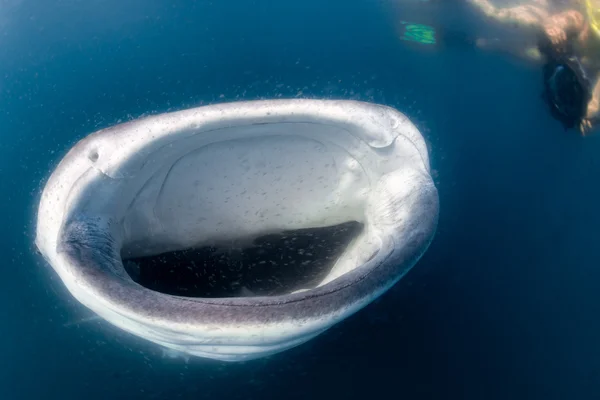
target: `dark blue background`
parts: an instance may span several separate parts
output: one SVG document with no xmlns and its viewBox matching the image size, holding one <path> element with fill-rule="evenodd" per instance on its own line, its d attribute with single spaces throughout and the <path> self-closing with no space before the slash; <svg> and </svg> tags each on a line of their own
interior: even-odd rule
<svg viewBox="0 0 600 400">
<path fill-rule="evenodd" d="M 431 4 L 418 15 L 404 15 L 394 4 L 372 0 L 226 1 L 89 0 L 85 1 L 1 0 L 0 15 L 0 166 L 2 278 L 0 282 L 0 399 L 233 399 L 330 398 L 467 399 L 600 399 L 600 283 L 599 138 L 580 139 L 575 132 L 566 132 L 550 117 L 541 101 L 541 71 L 498 55 L 481 53 L 459 43 L 431 49 L 399 41 L 398 20 L 433 23 L 438 5 Z M 101 322 L 63 326 L 91 315 L 69 296 L 56 276 L 33 252 L 33 224 L 39 193 L 44 179 L 71 145 L 91 131 L 142 115 L 214 102 L 279 97 L 353 98 L 392 105 L 416 122 L 429 143 L 441 200 L 441 217 L 436 240 L 414 270 L 380 300 L 310 343 L 272 358 L 239 364 L 162 358 L 159 350 Z M 461 25 L 444 12 L 445 26 Z M 462 12 L 457 2 L 452 2 L 452 11 Z"/>
</svg>

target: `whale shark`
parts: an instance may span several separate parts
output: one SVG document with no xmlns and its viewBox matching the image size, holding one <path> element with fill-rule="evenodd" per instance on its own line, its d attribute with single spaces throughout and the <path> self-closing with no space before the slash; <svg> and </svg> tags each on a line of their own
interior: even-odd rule
<svg viewBox="0 0 600 400">
<path fill-rule="evenodd" d="M 37 213 L 35 245 L 75 299 L 110 324 L 177 354 L 235 362 L 270 356 L 305 343 L 354 314 L 386 292 L 418 262 L 435 236 L 439 211 L 439 197 L 431 175 L 428 151 L 423 136 L 409 118 L 394 108 L 377 104 L 347 100 L 281 99 L 222 103 L 154 115 L 111 126 L 90 134 L 74 145 L 50 174 L 41 195 Z"/>
</svg>

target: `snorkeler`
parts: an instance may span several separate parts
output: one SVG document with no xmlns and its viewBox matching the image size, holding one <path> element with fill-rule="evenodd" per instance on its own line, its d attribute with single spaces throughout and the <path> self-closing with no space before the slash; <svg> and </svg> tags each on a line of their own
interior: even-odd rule
<svg viewBox="0 0 600 400">
<path fill-rule="evenodd" d="M 488 0 L 468 0 L 487 16 L 500 23 L 535 32 L 541 40 L 537 41 L 535 48 L 522 48 L 523 42 L 517 43 L 522 46 L 513 47 L 510 51 L 530 60 L 545 60 L 546 64 L 544 69 L 546 98 L 551 104 L 555 116 L 563 121 L 566 127 L 570 127 L 575 121 L 583 135 L 588 134 L 600 121 L 600 31 L 596 15 L 600 16 L 600 7 L 594 7 L 595 0 L 572 0 L 568 1 L 532 0 L 531 4 L 498 9 Z M 480 48 L 501 48 L 502 44 L 481 39 L 477 42 Z M 585 10 L 585 15 L 580 10 Z"/>
</svg>

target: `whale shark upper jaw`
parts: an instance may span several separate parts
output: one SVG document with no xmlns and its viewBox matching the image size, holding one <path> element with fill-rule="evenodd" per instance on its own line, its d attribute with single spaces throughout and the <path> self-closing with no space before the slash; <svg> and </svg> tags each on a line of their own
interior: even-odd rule
<svg viewBox="0 0 600 400">
<path fill-rule="evenodd" d="M 435 233 L 439 213 L 438 194 L 431 177 L 427 149 L 419 131 L 403 114 L 389 107 L 364 102 L 296 99 L 225 103 L 152 116 L 107 128 L 90 135 L 75 145 L 53 171 L 43 191 L 37 215 L 36 245 L 71 293 L 81 303 L 112 324 L 135 335 L 182 354 L 231 361 L 247 360 L 275 354 L 310 340 L 378 298 L 411 269 L 427 249 Z"/>
</svg>

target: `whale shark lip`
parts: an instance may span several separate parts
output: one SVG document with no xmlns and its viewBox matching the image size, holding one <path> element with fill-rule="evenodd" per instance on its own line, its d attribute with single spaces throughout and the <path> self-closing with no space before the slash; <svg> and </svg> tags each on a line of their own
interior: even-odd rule
<svg viewBox="0 0 600 400">
<path fill-rule="evenodd" d="M 77 143 L 56 167 L 43 190 L 38 211 L 36 245 L 75 298 L 110 323 L 137 336 L 183 354 L 227 361 L 247 360 L 271 355 L 304 343 L 353 314 L 385 292 L 415 265 L 434 237 L 439 211 L 437 191 L 431 178 L 426 144 L 415 126 L 401 113 L 386 106 L 352 101 L 316 100 L 267 100 L 212 105 L 144 118 L 98 131 Z M 345 224 L 356 224 L 361 227 L 351 239 L 347 240 L 318 279 L 271 294 L 255 293 L 243 286 L 238 295 L 222 296 L 187 295 L 153 288 L 139 277 L 145 273 L 141 260 L 177 252 L 218 247 L 231 242 L 243 243 L 237 246 L 246 250 L 267 237 L 314 230 L 329 231 Z M 329 236 L 321 241 L 325 248 L 332 243 Z"/>
</svg>

